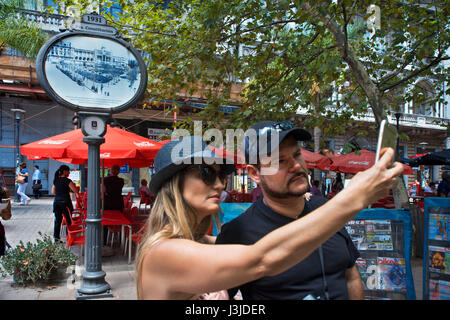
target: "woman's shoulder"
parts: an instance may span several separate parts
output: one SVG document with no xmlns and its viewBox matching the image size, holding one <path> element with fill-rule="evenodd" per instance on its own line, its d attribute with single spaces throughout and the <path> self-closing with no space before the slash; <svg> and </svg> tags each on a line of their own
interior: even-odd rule
<svg viewBox="0 0 450 320">
<path fill-rule="evenodd" d="M 158 240 L 154 243 L 146 247 L 143 252 L 143 262 L 146 267 L 155 270 L 162 268 L 165 269 L 171 266 L 175 269 L 186 266 L 185 262 L 191 258 L 194 258 L 199 247 L 203 245 L 195 241 L 181 238 L 167 238 Z"/>
</svg>

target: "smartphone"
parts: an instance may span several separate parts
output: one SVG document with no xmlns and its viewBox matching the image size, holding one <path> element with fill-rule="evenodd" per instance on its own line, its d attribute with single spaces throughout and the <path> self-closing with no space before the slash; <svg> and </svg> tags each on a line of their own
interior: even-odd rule
<svg viewBox="0 0 450 320">
<path fill-rule="evenodd" d="M 389 147 L 396 151 L 397 140 L 398 134 L 396 128 L 388 123 L 386 120 L 382 120 L 379 131 L 376 153 L 375 163 L 379 160 L 381 152 L 386 148 Z"/>
</svg>

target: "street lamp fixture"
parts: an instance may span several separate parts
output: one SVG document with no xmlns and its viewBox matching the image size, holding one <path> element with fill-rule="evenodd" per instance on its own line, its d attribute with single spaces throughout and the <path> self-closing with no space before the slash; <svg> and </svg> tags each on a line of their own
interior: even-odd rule
<svg viewBox="0 0 450 320">
<path fill-rule="evenodd" d="M 420 142 L 419 145 L 421 145 L 422 151 L 422 155 L 426 154 L 425 153 L 425 146 L 428 145 L 428 142 Z"/>
<path fill-rule="evenodd" d="M 20 162 L 21 162 L 20 147 L 20 126 L 21 114 L 23 114 L 24 115 L 26 111 L 22 109 L 14 108 L 13 109 L 9 109 L 14 113 L 14 117 L 16 121 L 16 168 L 18 167 Z"/>
</svg>

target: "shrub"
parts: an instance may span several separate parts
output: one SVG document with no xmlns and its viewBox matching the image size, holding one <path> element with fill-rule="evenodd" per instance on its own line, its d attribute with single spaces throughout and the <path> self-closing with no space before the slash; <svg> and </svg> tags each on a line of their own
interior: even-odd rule
<svg viewBox="0 0 450 320">
<path fill-rule="evenodd" d="M 51 274 L 56 272 L 62 268 L 66 268 L 77 260 L 77 256 L 70 251 L 62 242 L 53 242 L 50 236 L 39 233 L 43 240 L 37 239 L 36 243 L 27 242 L 24 246 L 22 240 L 16 248 L 8 250 L 0 260 L 2 267 L 0 270 L 2 277 L 13 276 L 16 284 L 25 286 L 30 283 L 34 284 L 38 281 L 43 281 L 48 280 Z"/>
</svg>

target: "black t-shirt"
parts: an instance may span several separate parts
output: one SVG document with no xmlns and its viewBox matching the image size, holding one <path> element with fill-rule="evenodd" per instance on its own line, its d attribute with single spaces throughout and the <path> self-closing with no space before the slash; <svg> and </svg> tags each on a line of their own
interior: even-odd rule
<svg viewBox="0 0 450 320">
<path fill-rule="evenodd" d="M 441 196 L 441 193 L 443 193 L 446 197 L 450 191 L 450 182 L 446 180 L 444 180 L 440 182 L 437 189 L 438 194 L 436 195 Z"/>
<path fill-rule="evenodd" d="M 69 185 L 72 180 L 68 178 L 64 177 L 57 177 L 59 178 L 55 178 L 53 183 L 55 187 L 55 196 L 54 201 L 57 202 L 71 202 L 70 195 L 70 189 Z"/>
<path fill-rule="evenodd" d="M 124 205 L 123 200 L 122 193 L 122 189 L 124 185 L 124 179 L 117 176 L 109 176 L 104 179 L 104 185 L 106 190 L 104 195 L 105 197 L 104 208 L 108 210 L 123 210 Z"/>
<path fill-rule="evenodd" d="M 275 276 L 264 277 L 255 281 L 250 282 L 229 291 L 231 298 L 240 289 L 244 300 L 254 300 L 278 299 L 287 300 L 295 300 L 302 299 L 309 294 L 316 296 L 323 296 L 323 281 L 322 272 L 318 250 L 315 250 L 312 254 L 293 267 Z M 270 232 L 282 226 L 295 220 L 277 213 L 263 203 L 263 199 L 261 198 L 241 215 L 222 226 L 221 233 L 217 236 L 216 244 L 243 244 L 251 245 Z M 327 284 L 330 299 L 348 299 L 347 284 L 345 274 L 346 270 L 354 265 L 359 253 L 344 227 L 322 245 Z M 313 196 L 309 201 L 305 201 L 305 207 L 300 216 L 305 215 L 324 204 L 328 200 L 319 196 Z"/>
</svg>

